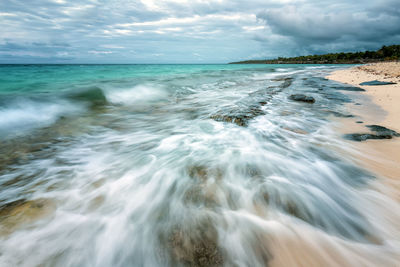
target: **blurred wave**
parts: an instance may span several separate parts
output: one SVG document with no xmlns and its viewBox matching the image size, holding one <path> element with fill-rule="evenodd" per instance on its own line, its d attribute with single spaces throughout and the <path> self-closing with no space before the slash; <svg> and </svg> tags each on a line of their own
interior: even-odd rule
<svg viewBox="0 0 400 267">
<path fill-rule="evenodd" d="M 354 149 L 332 129 L 332 116 L 349 116 L 343 104 L 354 101 L 338 89 L 338 84 L 322 78 L 338 66 L 228 66 L 224 65 L 131 67 L 119 66 L 101 67 L 83 66 L 81 72 L 90 74 L 85 81 L 69 78 L 68 86 L 54 84 L 54 79 L 42 85 L 46 90 L 19 94 L 7 87 L 0 96 L 1 113 L 0 129 L 19 129 L 25 133 L 3 139 L 0 149 L 0 266 L 397 266 L 400 261 L 399 203 L 388 197 L 390 189 L 384 186 L 375 176 L 354 163 L 345 151 Z M 293 94 L 304 94 L 316 100 L 314 104 L 292 101 L 289 96 Z M 68 66 L 59 70 L 62 76 L 75 71 Z M 50 83 L 60 87 L 50 90 Z"/>
</svg>

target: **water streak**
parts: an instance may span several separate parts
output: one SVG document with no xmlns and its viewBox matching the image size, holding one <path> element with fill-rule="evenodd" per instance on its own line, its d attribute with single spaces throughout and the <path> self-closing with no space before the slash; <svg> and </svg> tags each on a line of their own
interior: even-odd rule
<svg viewBox="0 0 400 267">
<path fill-rule="evenodd" d="M 2 88 L 2 97 L 28 100 L 39 95 L 34 105 L 3 104 L 1 112 L 10 112 L 18 108 L 29 115 L 8 117 L 0 123 L 9 132 L 2 136 L 0 174 L 0 266 L 398 266 L 400 259 L 399 205 L 386 195 L 387 188 L 372 174 L 356 165 L 343 150 L 353 149 L 332 127 L 331 117 L 347 114 L 343 104 L 353 100 L 336 88 L 343 86 L 322 78 L 336 67 L 318 66 L 171 66 L 110 66 L 107 73 L 104 66 L 86 66 L 80 77 L 70 65 L 57 70 L 61 75 L 70 74 L 68 88 L 53 78 L 46 82 L 42 76 L 43 87 L 23 94 L 15 93 L 16 81 Z M 47 123 L 26 129 L 13 125 L 24 125 L 36 113 Z M 292 101 L 289 96 L 298 93 L 314 97 L 314 104 Z M 11 134 L 17 127 L 20 134 Z M 19 69 L 28 73 L 36 70 Z M 51 84 L 59 89 L 50 90 Z M 49 72 L 58 72 L 50 67 Z"/>
</svg>

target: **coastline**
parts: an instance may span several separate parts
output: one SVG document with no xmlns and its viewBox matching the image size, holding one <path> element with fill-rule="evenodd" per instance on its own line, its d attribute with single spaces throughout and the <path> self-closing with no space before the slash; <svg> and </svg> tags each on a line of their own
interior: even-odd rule
<svg viewBox="0 0 400 267">
<path fill-rule="evenodd" d="M 362 133 L 369 132 L 365 125 L 379 125 L 400 132 L 400 62 L 390 62 L 386 63 L 377 63 L 353 67 L 341 70 L 335 71 L 325 78 L 364 89 L 364 92 L 356 92 L 352 94 L 357 99 L 358 103 L 348 105 L 349 112 L 355 116 L 354 118 L 341 119 L 339 122 L 339 132 L 345 134 L 358 132 Z M 357 152 L 355 156 L 358 162 L 371 171 L 385 178 L 385 183 L 388 183 L 395 188 L 400 189 L 400 184 L 398 180 L 400 176 L 400 137 L 394 137 L 393 139 L 377 140 L 369 140 L 358 142 L 349 141 L 356 147 Z M 397 83 L 394 84 L 370 86 L 359 84 L 374 80 Z M 400 195 L 395 197 L 400 200 Z"/>
</svg>

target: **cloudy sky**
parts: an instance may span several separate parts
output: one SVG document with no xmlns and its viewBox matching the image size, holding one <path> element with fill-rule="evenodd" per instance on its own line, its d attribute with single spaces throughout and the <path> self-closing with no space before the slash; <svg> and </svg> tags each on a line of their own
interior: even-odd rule
<svg viewBox="0 0 400 267">
<path fill-rule="evenodd" d="M 400 44 L 400 0 L 223 0 L 30 0 L 0 0 L 0 63 L 224 63 L 236 60 L 270 58 L 340 51 L 374 50 L 383 45 Z"/>
</svg>

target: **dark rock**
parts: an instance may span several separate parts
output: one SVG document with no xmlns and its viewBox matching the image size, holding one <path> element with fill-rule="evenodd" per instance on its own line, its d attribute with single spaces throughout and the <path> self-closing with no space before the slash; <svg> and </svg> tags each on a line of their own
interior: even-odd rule
<svg viewBox="0 0 400 267">
<path fill-rule="evenodd" d="M 400 134 L 395 131 L 382 126 L 376 125 L 367 125 L 366 127 L 370 129 L 372 131 L 382 135 L 389 135 L 393 136 L 398 137 L 400 136 Z"/>
<path fill-rule="evenodd" d="M 369 81 L 360 83 L 360 85 L 365 86 L 373 86 L 382 85 L 386 85 L 397 84 L 393 82 L 386 82 L 375 80 L 372 81 Z"/>
<path fill-rule="evenodd" d="M 391 139 L 394 137 L 399 137 L 400 135 L 400 134 L 395 131 L 382 126 L 376 125 L 367 125 L 366 127 L 370 129 L 370 130 L 375 133 L 358 133 L 346 134 L 344 137 L 347 139 L 355 141 L 364 141 L 370 139 Z"/>
<path fill-rule="evenodd" d="M 304 95 L 302 94 L 292 94 L 294 95 L 290 95 L 289 98 L 290 99 L 294 101 L 297 101 L 309 103 L 314 103 L 315 101 L 315 99 L 313 97 Z"/>
<path fill-rule="evenodd" d="M 250 106 L 245 110 L 240 111 L 240 112 L 229 114 L 219 114 L 211 115 L 210 118 L 216 121 L 221 121 L 225 122 L 234 123 L 239 126 L 245 127 L 248 125 L 248 121 L 256 117 L 261 115 L 265 115 L 265 113 L 261 108 L 261 103 L 260 105 L 256 105 Z"/>
<path fill-rule="evenodd" d="M 348 118 L 354 117 L 354 115 L 349 114 L 345 114 L 338 112 L 334 111 L 330 111 L 330 113 L 334 115 L 335 117 Z"/>
<path fill-rule="evenodd" d="M 291 77 L 280 77 L 282 78 L 276 78 L 271 80 L 274 81 L 282 81 L 284 82 L 280 85 L 278 86 L 283 89 L 285 88 L 288 88 L 293 82 L 293 78 Z"/>
<path fill-rule="evenodd" d="M 345 138 L 349 140 L 356 141 L 365 141 L 369 139 L 392 139 L 392 135 L 375 134 L 363 133 L 355 133 L 351 134 L 348 134 L 344 135 Z"/>
<path fill-rule="evenodd" d="M 364 122 L 362 121 L 356 121 L 356 123 L 362 124 Z"/>
<path fill-rule="evenodd" d="M 292 84 L 293 80 L 293 78 L 287 78 L 280 86 L 280 88 L 287 88 Z"/>
</svg>

